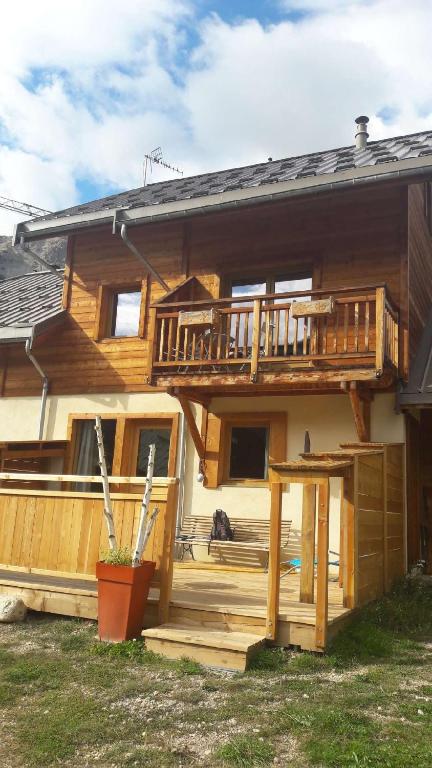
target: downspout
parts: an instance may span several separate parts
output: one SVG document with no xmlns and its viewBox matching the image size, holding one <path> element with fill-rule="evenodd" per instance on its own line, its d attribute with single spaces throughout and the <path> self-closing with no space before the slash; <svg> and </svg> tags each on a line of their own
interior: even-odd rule
<svg viewBox="0 0 432 768">
<path fill-rule="evenodd" d="M 32 353 L 33 336 L 25 342 L 25 351 L 27 356 L 41 377 L 43 381 L 41 400 L 39 420 L 39 427 L 38 440 L 43 440 L 45 419 L 46 404 L 49 386 L 49 380 L 36 359 Z"/>
<path fill-rule="evenodd" d="M 125 224 L 121 224 L 120 233 L 121 237 L 123 241 L 136 258 L 142 262 L 146 268 L 152 275 L 155 279 L 162 287 L 167 293 L 170 290 L 168 285 L 142 254 L 138 250 L 134 244 L 130 241 L 127 235 L 127 228 Z"/>
<path fill-rule="evenodd" d="M 180 413 L 180 424 L 178 446 L 177 473 L 179 480 L 178 498 L 176 524 L 176 536 L 178 536 L 181 530 L 183 517 L 184 501 L 185 472 L 186 466 L 186 440 L 185 417 L 183 413 Z"/>
</svg>

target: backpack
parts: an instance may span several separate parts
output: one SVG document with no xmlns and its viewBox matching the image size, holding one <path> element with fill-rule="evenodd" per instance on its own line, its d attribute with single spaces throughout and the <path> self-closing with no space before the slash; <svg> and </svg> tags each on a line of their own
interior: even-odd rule
<svg viewBox="0 0 432 768">
<path fill-rule="evenodd" d="M 213 525 L 211 530 L 210 539 L 212 540 L 227 541 L 232 541 L 234 538 L 234 533 L 231 527 L 229 519 L 226 513 L 221 509 L 217 509 L 213 515 Z"/>
</svg>

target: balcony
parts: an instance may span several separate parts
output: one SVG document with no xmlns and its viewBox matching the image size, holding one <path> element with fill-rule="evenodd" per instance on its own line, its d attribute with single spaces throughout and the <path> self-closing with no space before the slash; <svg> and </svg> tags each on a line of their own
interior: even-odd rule
<svg viewBox="0 0 432 768">
<path fill-rule="evenodd" d="M 161 386 L 278 385 L 308 383 L 328 384 L 351 380 L 388 380 L 394 378 L 399 369 L 399 316 L 388 295 L 384 285 L 313 290 L 306 293 L 287 293 L 194 301 L 171 301 L 154 306 L 153 356 L 151 366 L 151 382 Z"/>
</svg>

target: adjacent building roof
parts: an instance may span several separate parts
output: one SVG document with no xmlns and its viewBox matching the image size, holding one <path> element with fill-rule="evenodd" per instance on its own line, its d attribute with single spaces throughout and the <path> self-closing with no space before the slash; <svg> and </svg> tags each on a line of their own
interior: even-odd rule
<svg viewBox="0 0 432 768">
<path fill-rule="evenodd" d="M 210 173 L 152 184 L 65 209 L 18 225 L 16 237 L 22 236 L 29 238 L 107 222 L 133 224 L 156 218 L 186 215 L 217 207 L 262 201 L 266 198 L 274 199 L 283 195 L 304 194 L 308 191 L 318 191 L 339 186 L 406 176 L 420 175 L 423 168 L 432 177 L 432 130 L 418 133 L 370 142 L 362 149 L 350 146 Z"/>
<path fill-rule="evenodd" d="M 410 372 L 408 382 L 403 386 L 398 394 L 398 402 L 400 406 L 411 406 L 432 405 L 432 309 L 427 323 L 423 332 L 420 344 L 418 348 L 416 356 L 413 363 L 410 367 Z"/>
<path fill-rule="evenodd" d="M 24 341 L 28 338 L 37 335 L 51 325 L 61 321 L 66 314 L 62 306 L 62 284 L 51 271 L 30 273 L 5 280 L 0 281 L 0 342 Z"/>
</svg>

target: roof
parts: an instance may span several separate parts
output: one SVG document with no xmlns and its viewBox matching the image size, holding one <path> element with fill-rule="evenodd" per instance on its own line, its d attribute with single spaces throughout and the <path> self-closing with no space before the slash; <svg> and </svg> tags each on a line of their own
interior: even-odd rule
<svg viewBox="0 0 432 768">
<path fill-rule="evenodd" d="M 38 334 L 48 326 L 63 319 L 65 313 L 62 307 L 62 284 L 51 271 L 40 271 L 17 276 L 0 282 L 0 342 L 24 340 Z"/>
<path fill-rule="evenodd" d="M 103 223 L 131 225 L 157 218 L 189 215 L 222 206 L 248 204 L 283 195 L 304 194 L 308 191 L 319 191 L 347 184 L 384 180 L 395 176 L 420 175 L 424 168 L 432 179 L 432 130 L 370 142 L 361 150 L 353 145 L 309 154 L 152 184 L 85 203 L 19 224 L 15 234 L 15 243 L 21 235 L 28 239 Z"/>
<path fill-rule="evenodd" d="M 432 155 L 432 130 L 368 143 L 365 149 L 356 149 L 354 145 L 326 151 L 220 171 L 156 183 L 82 204 L 38 218 L 38 221 L 53 219 L 66 215 L 107 209 L 141 206 L 148 206 L 252 187 L 311 176 L 330 175 L 337 171 L 378 165 L 404 159 Z"/>
<path fill-rule="evenodd" d="M 421 405 L 432 405 L 432 309 L 423 332 L 416 356 L 410 368 L 410 372 L 408 382 L 403 386 L 398 394 L 398 402 L 400 406 Z"/>
</svg>

